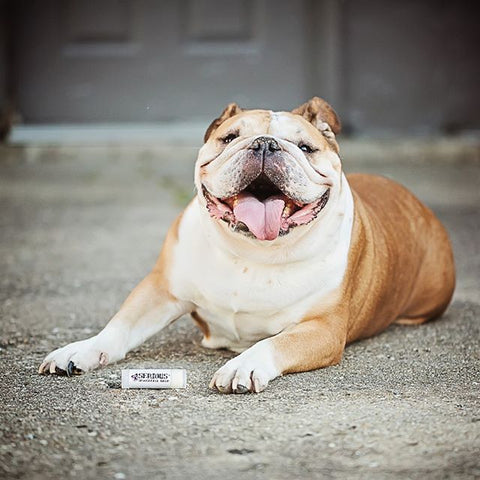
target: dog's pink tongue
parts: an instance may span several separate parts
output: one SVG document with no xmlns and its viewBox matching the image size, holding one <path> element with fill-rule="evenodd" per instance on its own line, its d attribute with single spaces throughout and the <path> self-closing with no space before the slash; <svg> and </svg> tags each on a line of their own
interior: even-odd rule
<svg viewBox="0 0 480 480">
<path fill-rule="evenodd" d="M 238 195 L 236 204 L 233 210 L 236 220 L 245 223 L 251 232 L 259 239 L 264 240 L 265 238 L 265 208 L 263 203 L 250 194 L 243 193 Z"/>
<path fill-rule="evenodd" d="M 281 216 L 284 208 L 285 202 L 281 199 L 277 197 L 271 197 L 262 202 L 249 193 L 243 193 L 238 195 L 237 199 L 237 203 L 233 210 L 237 220 L 245 223 L 251 232 L 260 240 L 273 240 L 278 237 L 280 229 L 282 217 Z"/>
<path fill-rule="evenodd" d="M 265 209 L 265 232 L 267 240 L 273 240 L 278 237 L 281 225 L 282 214 L 285 204 L 284 200 L 277 198 L 269 198 L 264 201 Z"/>
</svg>

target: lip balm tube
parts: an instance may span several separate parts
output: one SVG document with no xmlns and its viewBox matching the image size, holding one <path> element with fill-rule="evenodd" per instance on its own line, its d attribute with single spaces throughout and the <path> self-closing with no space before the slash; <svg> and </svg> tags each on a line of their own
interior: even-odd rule
<svg viewBox="0 0 480 480">
<path fill-rule="evenodd" d="M 141 388 L 152 389 L 159 389 L 182 388 L 186 387 L 186 369 L 126 369 L 122 371 L 122 389 L 137 389 Z"/>
</svg>

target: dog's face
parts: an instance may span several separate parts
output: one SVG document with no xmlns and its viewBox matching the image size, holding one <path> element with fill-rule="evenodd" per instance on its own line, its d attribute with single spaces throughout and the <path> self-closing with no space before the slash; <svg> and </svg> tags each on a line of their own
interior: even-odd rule
<svg viewBox="0 0 480 480">
<path fill-rule="evenodd" d="M 335 135 L 341 128 L 336 114 L 326 102 L 316 97 L 291 112 L 274 112 L 263 110 L 242 111 L 236 104 L 230 104 L 218 119 L 211 124 L 205 136 L 205 144 L 200 151 L 196 166 L 195 181 L 201 205 L 208 210 L 213 221 L 218 222 L 235 234 L 262 241 L 272 241 L 299 228 L 322 220 L 320 213 L 336 200 L 341 178 L 341 167 Z"/>
</svg>

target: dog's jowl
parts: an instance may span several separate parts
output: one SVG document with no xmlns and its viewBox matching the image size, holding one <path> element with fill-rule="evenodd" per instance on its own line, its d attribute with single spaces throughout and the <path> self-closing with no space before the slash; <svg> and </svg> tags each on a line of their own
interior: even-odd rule
<svg viewBox="0 0 480 480">
<path fill-rule="evenodd" d="M 345 345 L 358 339 L 374 335 L 393 323 L 419 324 L 442 314 L 451 299 L 455 282 L 453 255 L 446 231 L 431 211 L 402 186 L 383 177 L 360 174 L 344 176 L 336 136 L 340 130 L 340 123 L 334 110 L 322 99 L 316 97 L 291 112 L 275 112 L 263 110 L 244 110 L 232 103 L 208 128 L 195 168 L 196 196 L 171 226 L 156 264 L 150 274 L 136 287 L 104 329 L 94 337 L 67 345 L 50 353 L 39 368 L 40 373 L 65 374 L 81 373 L 124 358 L 127 352 L 184 314 L 191 313 L 203 334 L 203 346 L 210 348 L 227 348 L 240 353 L 215 372 L 209 386 L 223 393 L 261 392 L 278 375 L 325 367 L 340 362 Z"/>
</svg>

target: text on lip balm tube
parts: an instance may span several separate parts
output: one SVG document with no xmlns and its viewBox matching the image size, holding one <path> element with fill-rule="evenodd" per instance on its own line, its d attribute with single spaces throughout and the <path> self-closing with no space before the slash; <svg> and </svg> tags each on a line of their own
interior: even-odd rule
<svg viewBox="0 0 480 480">
<path fill-rule="evenodd" d="M 158 389 L 181 388 L 186 388 L 186 369 L 128 369 L 126 370 L 122 370 L 122 388 L 126 389 L 139 388 Z"/>
</svg>

